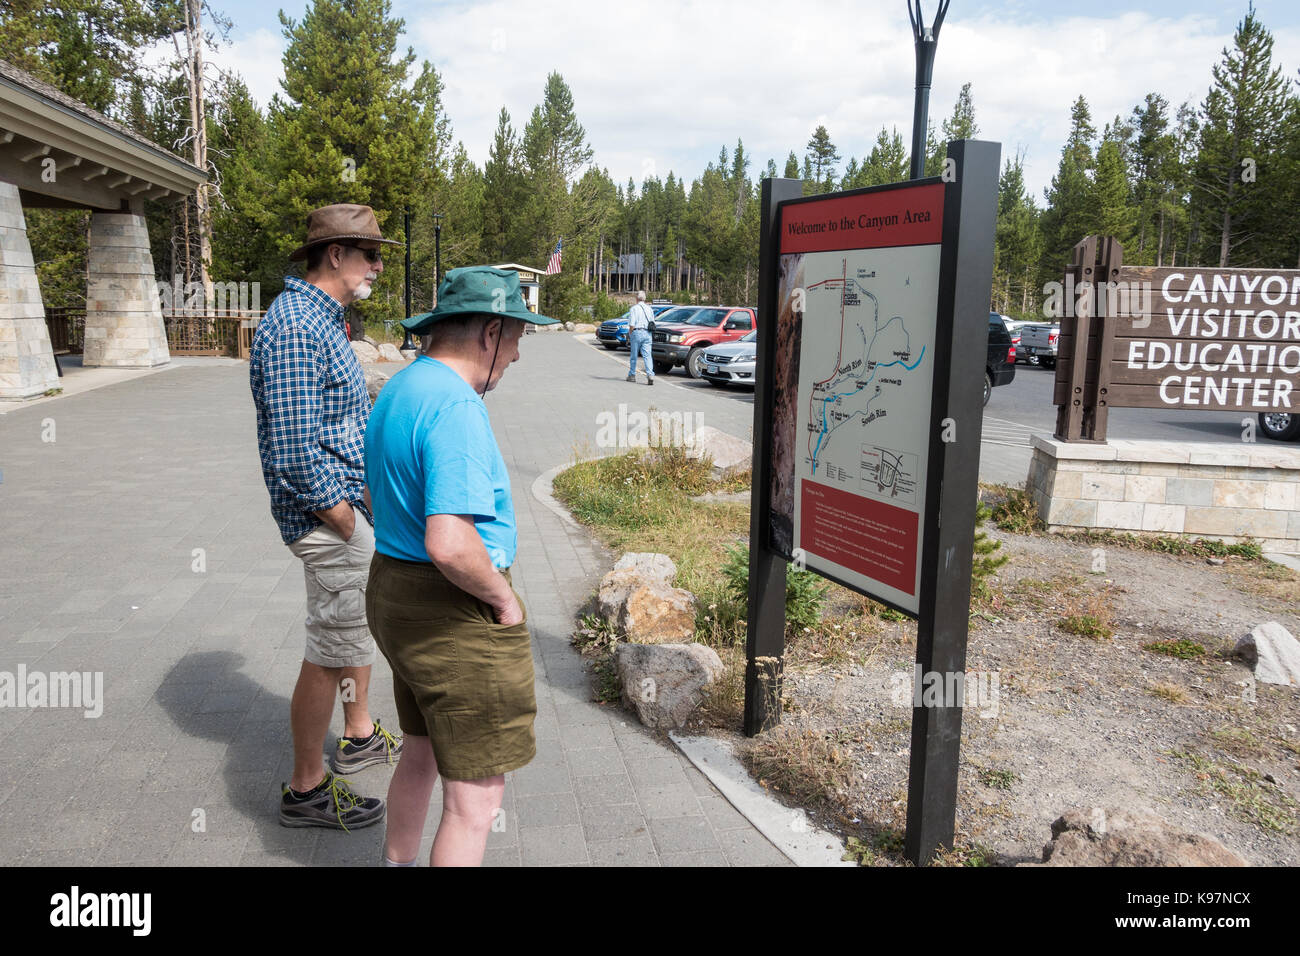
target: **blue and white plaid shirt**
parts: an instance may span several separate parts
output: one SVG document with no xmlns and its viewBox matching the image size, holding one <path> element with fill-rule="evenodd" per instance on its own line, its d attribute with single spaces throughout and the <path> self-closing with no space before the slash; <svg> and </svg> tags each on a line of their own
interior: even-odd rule
<svg viewBox="0 0 1300 956">
<path fill-rule="evenodd" d="M 250 382 L 256 410 L 259 452 L 265 482 L 270 493 L 272 512 L 286 544 L 299 539 L 323 523 L 310 512 L 325 510 L 346 500 L 371 519 L 364 505 L 364 438 L 371 406 L 363 372 L 350 345 L 342 321 L 344 306 L 318 287 L 291 275 L 257 327 L 250 355 Z"/>
</svg>

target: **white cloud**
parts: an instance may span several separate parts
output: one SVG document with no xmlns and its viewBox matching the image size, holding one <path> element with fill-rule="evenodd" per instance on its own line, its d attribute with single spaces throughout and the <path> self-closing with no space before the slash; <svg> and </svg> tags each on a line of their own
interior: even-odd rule
<svg viewBox="0 0 1300 956">
<path fill-rule="evenodd" d="M 868 153 L 880 126 L 895 127 L 910 142 L 914 69 L 910 27 L 897 0 L 826 0 L 795 7 L 770 0 L 743 3 L 704 3 L 693 0 L 629 0 L 616 6 L 594 0 L 570 0 L 561 17 L 522 0 L 497 0 L 402 10 L 408 26 L 404 42 L 437 67 L 446 82 L 445 105 L 456 135 L 479 164 L 486 160 L 500 106 L 506 106 L 518 131 L 542 97 L 547 73 L 558 69 L 569 85 L 597 161 L 619 182 L 672 171 L 693 180 L 719 152 L 742 138 L 756 175 L 770 156 L 781 169 L 791 148 L 801 157 L 814 126 L 825 123 L 844 160 Z M 1198 104 L 1210 84 L 1210 71 L 1235 24 L 1198 15 L 1160 17 L 1137 11 L 1106 17 L 1068 17 L 1001 8 L 968 20 L 955 9 L 940 35 L 930 113 L 936 127 L 949 114 L 962 82 L 971 82 L 980 137 L 1002 141 L 1004 157 L 1024 149 L 1028 184 L 1038 200 L 1056 168 L 1074 98 L 1085 95 L 1098 130 L 1117 114 L 1126 117 L 1147 92 L 1159 92 L 1175 107 L 1186 99 Z M 261 28 L 241 37 L 216 59 L 242 73 L 261 106 L 278 90 L 283 37 Z M 1276 30 L 1275 57 L 1297 50 L 1297 30 Z M 1283 66 L 1292 77 L 1298 64 L 1288 60 Z"/>
<path fill-rule="evenodd" d="M 280 33 L 265 29 L 241 32 L 237 24 L 231 32 L 231 42 L 212 55 L 212 60 L 226 70 L 240 75 L 249 89 L 251 96 L 264 112 L 274 95 L 281 92 L 280 81 L 283 74 L 282 57 L 286 43 Z"/>
</svg>

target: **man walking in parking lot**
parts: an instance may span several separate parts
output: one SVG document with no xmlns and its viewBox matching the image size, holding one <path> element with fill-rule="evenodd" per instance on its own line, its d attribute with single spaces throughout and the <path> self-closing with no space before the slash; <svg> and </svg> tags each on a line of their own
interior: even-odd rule
<svg viewBox="0 0 1300 956">
<path fill-rule="evenodd" d="M 284 826 L 352 829 L 380 822 L 386 813 L 382 799 L 362 797 L 324 768 L 323 747 L 338 692 L 343 691 L 345 730 L 330 764 L 340 774 L 394 758 L 402 744 L 370 717 L 367 704 L 370 670 L 376 648 L 365 623 L 364 598 L 374 541 L 364 479 L 364 440 L 370 404 L 364 375 L 351 348 L 343 322 L 345 307 L 370 295 L 371 284 L 382 271 L 381 243 L 401 245 L 382 237 L 373 210 L 363 205 L 337 204 L 309 213 L 307 241 L 290 255 L 290 260 L 306 260 L 305 278 L 286 277 L 284 289 L 259 323 L 250 355 L 250 383 L 256 408 L 259 453 L 273 513 L 285 545 L 303 562 L 307 597 L 306 647 L 290 710 L 294 755 L 293 773 L 281 796 L 280 821 Z"/>
<path fill-rule="evenodd" d="M 517 532 L 508 474 L 482 398 L 519 356 L 519 341 L 526 324 L 549 325 L 557 320 L 529 312 L 521 296 L 518 273 L 486 267 L 451 269 L 438 290 L 436 310 L 402 322 L 410 332 L 428 336 L 424 351 L 388 383 L 377 400 L 366 437 L 366 479 L 375 504 L 376 547 L 366 599 L 367 618 L 376 641 L 390 664 L 404 748 L 388 792 L 389 819 L 384 849 L 385 866 L 414 866 L 431 794 L 441 774 L 445 806 L 429 860 L 433 866 L 479 865 L 504 791 L 504 774 L 532 761 L 536 748 L 533 726 L 536 708 L 530 636 L 524 610 L 508 575 L 517 551 Z"/>
<path fill-rule="evenodd" d="M 654 367 L 652 361 L 650 326 L 653 322 L 653 311 L 646 301 L 645 291 L 637 291 L 637 302 L 629 312 L 629 343 L 631 354 L 629 373 L 627 377 L 627 382 L 635 382 L 638 354 L 641 354 L 649 386 L 654 384 Z"/>
</svg>

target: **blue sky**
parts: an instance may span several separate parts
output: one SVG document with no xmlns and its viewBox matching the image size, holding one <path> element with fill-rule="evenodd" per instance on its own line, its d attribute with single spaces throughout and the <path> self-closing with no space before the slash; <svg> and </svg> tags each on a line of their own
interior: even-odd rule
<svg viewBox="0 0 1300 956">
<path fill-rule="evenodd" d="M 758 175 L 769 156 L 781 166 L 791 148 L 801 157 L 812 129 L 824 123 L 844 160 L 867 153 L 882 124 L 910 138 L 913 86 L 913 54 L 904 0 L 809 0 L 797 6 L 772 0 L 712 4 L 688 0 L 575 0 L 555 8 L 522 0 L 428 3 L 393 0 L 393 14 L 406 20 L 405 44 L 433 63 L 446 81 L 445 103 L 454 134 L 482 164 L 502 104 L 520 128 L 541 96 L 547 72 L 558 69 L 569 83 L 596 159 L 619 182 L 673 172 L 694 179 L 720 150 L 742 138 Z M 1077 6 L 1045 2 L 987 3 L 953 0 L 940 37 L 930 112 L 935 124 L 949 114 L 961 84 L 970 81 L 981 138 L 1001 141 L 1004 156 L 1023 152 L 1028 182 L 1039 200 L 1056 167 L 1074 97 L 1085 94 L 1098 128 L 1117 115 L 1127 115 L 1148 91 L 1159 92 L 1174 105 L 1200 102 L 1211 82 L 1210 71 L 1247 9 L 1247 3 L 1155 0 L 1141 4 L 1096 0 L 1078 17 Z M 241 73 L 263 107 L 277 89 L 283 45 L 277 9 L 299 19 L 309 4 L 301 0 L 279 4 L 243 0 L 212 0 L 234 23 L 230 42 L 215 57 L 216 63 Z M 1259 0 L 1254 9 L 1275 38 L 1274 57 L 1294 80 L 1300 67 L 1300 3 Z"/>
</svg>

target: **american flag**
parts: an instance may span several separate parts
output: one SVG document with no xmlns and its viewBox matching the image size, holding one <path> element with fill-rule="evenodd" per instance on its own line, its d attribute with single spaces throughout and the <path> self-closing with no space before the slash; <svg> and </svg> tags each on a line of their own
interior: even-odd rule
<svg viewBox="0 0 1300 956">
<path fill-rule="evenodd" d="M 561 272 L 562 245 L 562 238 L 561 238 L 550 257 L 545 273 L 547 275 L 556 274 Z"/>
</svg>

